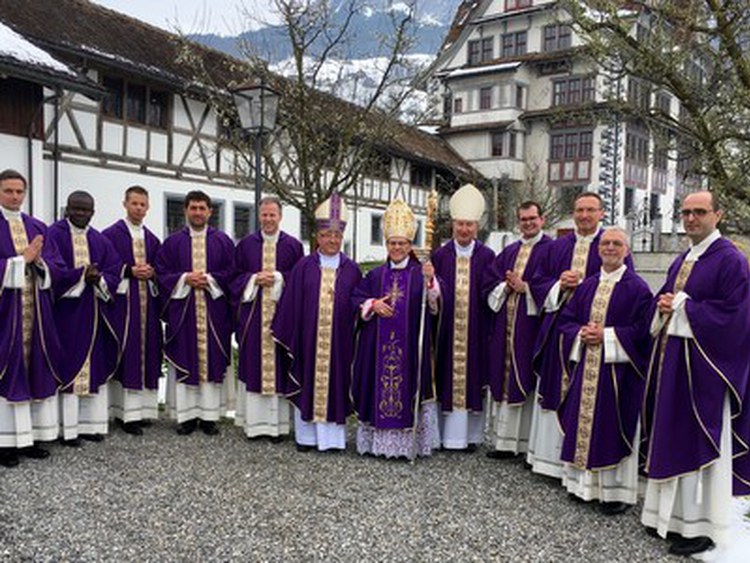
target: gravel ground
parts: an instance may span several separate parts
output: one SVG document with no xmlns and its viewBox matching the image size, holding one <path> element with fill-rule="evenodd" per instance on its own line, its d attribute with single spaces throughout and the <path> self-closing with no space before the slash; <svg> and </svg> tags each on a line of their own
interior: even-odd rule
<svg viewBox="0 0 750 563">
<path fill-rule="evenodd" d="M 573 503 L 555 482 L 529 473 L 519 460 L 488 460 L 482 450 L 473 454 L 440 452 L 411 466 L 408 462 L 359 457 L 352 449 L 339 453 L 297 453 L 291 439 L 280 444 L 245 440 L 241 430 L 225 423 L 219 437 L 208 437 L 199 432 L 185 437 L 176 435 L 172 424 L 161 420 L 139 437 L 131 436 L 114 427 L 104 443 L 88 443 L 77 449 L 51 445 L 52 457 L 40 461 L 24 459 L 16 469 L 0 468 L 0 557 L 7 560 L 203 561 L 207 560 L 426 561 L 678 561 L 667 554 L 667 542 L 646 536 L 635 509 L 617 517 L 603 517 L 590 505 Z"/>
</svg>

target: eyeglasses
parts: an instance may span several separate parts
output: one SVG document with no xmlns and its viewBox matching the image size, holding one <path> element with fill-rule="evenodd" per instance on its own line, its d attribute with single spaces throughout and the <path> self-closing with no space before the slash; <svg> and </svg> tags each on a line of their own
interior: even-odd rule
<svg viewBox="0 0 750 563">
<path fill-rule="evenodd" d="M 695 209 L 682 209 L 680 213 L 683 218 L 686 218 L 692 215 L 697 218 L 705 217 L 708 213 L 714 211 L 712 210 L 700 208 Z"/>
</svg>

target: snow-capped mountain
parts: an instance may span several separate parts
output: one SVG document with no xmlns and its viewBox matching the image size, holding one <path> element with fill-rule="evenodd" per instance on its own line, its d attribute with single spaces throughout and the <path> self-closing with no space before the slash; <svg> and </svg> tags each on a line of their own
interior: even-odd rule
<svg viewBox="0 0 750 563">
<path fill-rule="evenodd" d="M 351 21 L 350 40 L 328 56 L 318 76 L 316 87 L 330 92 L 344 99 L 361 103 L 368 99 L 381 79 L 387 55 L 388 38 L 393 30 L 393 21 L 398 20 L 410 10 L 408 2 L 390 0 L 367 0 Z M 413 40 L 405 67 L 398 70 L 399 78 L 413 77 L 432 63 L 461 0 L 424 0 L 416 3 L 416 10 L 409 32 Z M 287 76 L 295 73 L 290 46 L 284 26 L 271 26 L 244 33 L 236 37 L 221 37 L 214 35 L 195 35 L 193 39 L 241 58 L 252 53 L 268 61 L 273 71 Z M 403 119 L 411 121 L 420 117 L 426 108 L 428 95 L 423 92 L 411 92 L 402 110 Z M 306 68 L 313 68 L 322 45 L 313 45 L 307 52 Z M 384 98 L 383 105 L 388 105 L 393 98 L 397 98 L 405 85 L 393 84 Z M 332 0 L 333 11 L 343 19 L 349 0 Z"/>
</svg>

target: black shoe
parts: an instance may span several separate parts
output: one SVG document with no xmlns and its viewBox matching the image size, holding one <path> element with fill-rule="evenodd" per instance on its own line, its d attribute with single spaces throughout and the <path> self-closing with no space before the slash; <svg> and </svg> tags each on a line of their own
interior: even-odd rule
<svg viewBox="0 0 750 563">
<path fill-rule="evenodd" d="M 132 435 L 139 436 L 143 435 L 143 431 L 140 424 L 137 422 L 129 422 L 125 423 L 121 423 L 121 427 L 124 432 Z"/>
<path fill-rule="evenodd" d="M 0 450 L 0 465 L 10 468 L 13 467 L 18 466 L 20 461 L 18 455 L 17 450 L 10 448 L 4 448 Z"/>
<path fill-rule="evenodd" d="M 662 539 L 658 532 L 656 528 L 646 526 L 645 530 L 648 535 L 655 538 Z M 673 542 L 682 538 L 680 535 L 674 532 L 668 532 L 665 539 L 670 542 Z"/>
<path fill-rule="evenodd" d="M 50 456 L 50 452 L 42 447 L 36 445 L 32 445 L 32 446 L 20 449 L 17 453 L 23 456 L 34 459 L 44 459 Z"/>
<path fill-rule="evenodd" d="M 147 419 L 143 419 L 137 422 L 138 425 L 143 428 L 147 428 L 152 426 L 153 424 L 152 420 Z"/>
<path fill-rule="evenodd" d="M 568 495 L 568 499 L 573 502 L 580 504 L 587 504 L 593 501 L 583 499 L 580 497 L 574 494 L 569 492 Z"/>
<path fill-rule="evenodd" d="M 82 442 L 80 438 L 76 437 L 77 438 L 69 439 L 60 439 L 60 443 L 65 446 L 68 447 L 78 447 L 82 446 Z"/>
<path fill-rule="evenodd" d="M 621 514 L 627 511 L 631 506 L 623 502 L 601 502 L 599 506 L 601 513 L 608 516 L 612 516 Z"/>
<path fill-rule="evenodd" d="M 486 453 L 486 457 L 492 459 L 498 460 L 503 459 L 511 459 L 517 456 L 516 454 L 510 451 L 506 451 L 494 450 L 495 451 L 490 451 Z"/>
<path fill-rule="evenodd" d="M 470 443 L 463 451 L 466 453 L 475 453 L 477 450 L 478 449 L 476 444 Z"/>
<path fill-rule="evenodd" d="M 192 418 L 191 420 L 178 424 L 177 433 L 179 435 L 187 435 L 191 434 L 196 430 L 197 426 L 197 420 Z"/>
<path fill-rule="evenodd" d="M 282 435 L 278 435 L 280 436 L 272 436 L 268 437 L 269 442 L 273 444 L 277 444 L 281 443 L 285 440 L 286 436 Z"/>
<path fill-rule="evenodd" d="M 105 437 L 101 434 L 80 434 L 79 437 L 84 440 L 97 443 L 103 441 Z"/>
<path fill-rule="evenodd" d="M 218 435 L 220 433 L 215 421 L 206 421 L 200 420 L 200 427 L 203 433 L 210 436 Z"/>
<path fill-rule="evenodd" d="M 298 452 L 302 452 L 304 453 L 313 451 L 317 448 L 314 446 L 310 445 L 296 444 L 296 449 Z"/>
<path fill-rule="evenodd" d="M 683 538 L 675 539 L 669 549 L 669 553 L 676 555 L 687 556 L 706 551 L 714 547 L 714 542 L 709 537 L 703 536 L 697 536 L 699 537 L 687 538 Z"/>
</svg>

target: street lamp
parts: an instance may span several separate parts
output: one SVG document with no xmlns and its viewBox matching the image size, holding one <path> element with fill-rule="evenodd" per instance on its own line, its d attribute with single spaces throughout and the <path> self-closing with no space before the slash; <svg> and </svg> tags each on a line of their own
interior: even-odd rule
<svg viewBox="0 0 750 563">
<path fill-rule="evenodd" d="M 259 229 L 259 208 L 261 196 L 262 180 L 261 168 L 262 164 L 262 142 L 263 134 L 271 131 L 275 128 L 280 98 L 280 94 L 268 86 L 264 79 L 262 81 L 238 87 L 232 91 L 234 101 L 243 130 L 247 133 L 255 135 L 255 227 Z"/>
</svg>

